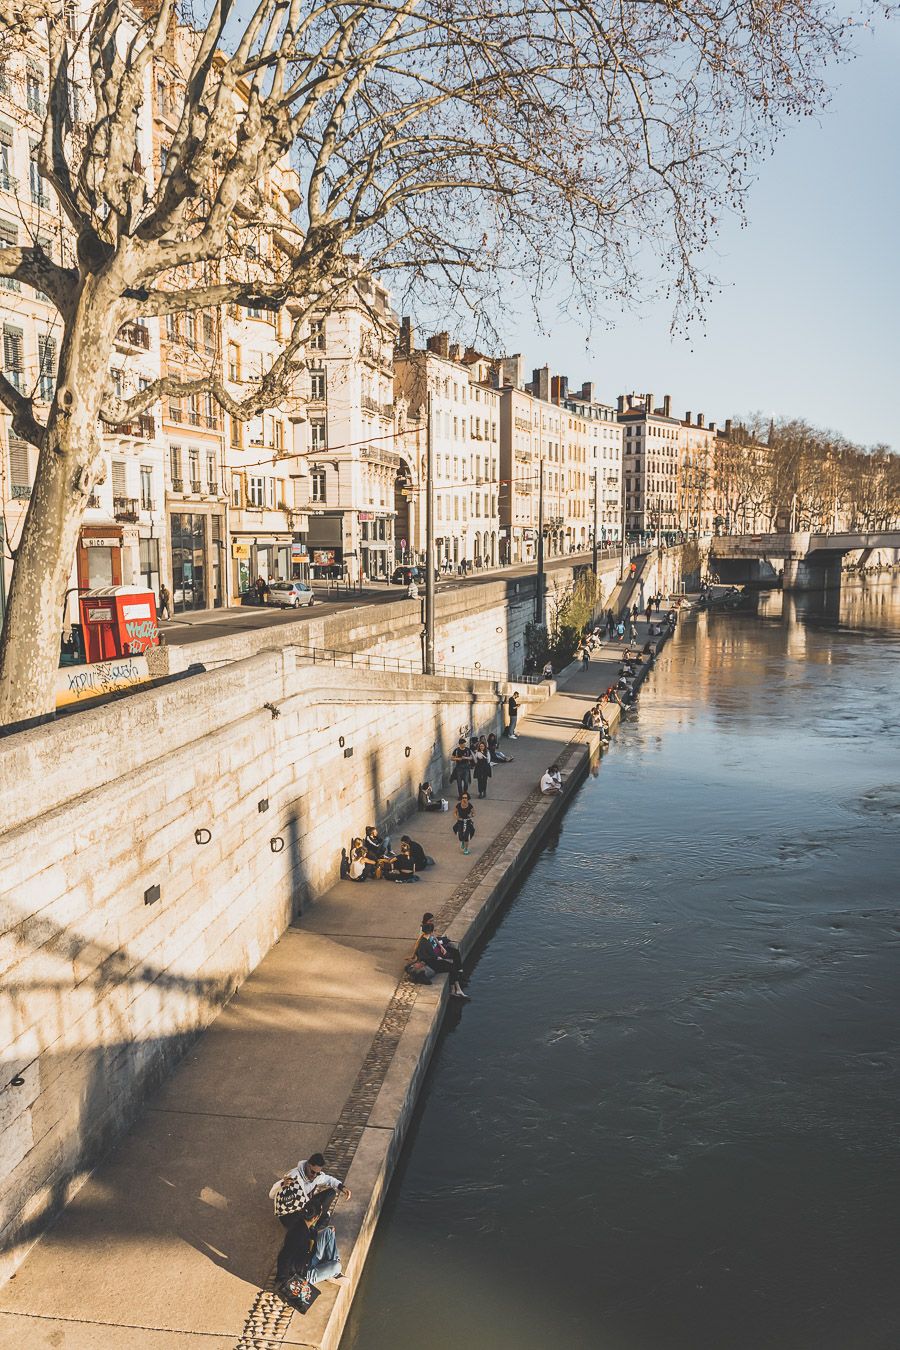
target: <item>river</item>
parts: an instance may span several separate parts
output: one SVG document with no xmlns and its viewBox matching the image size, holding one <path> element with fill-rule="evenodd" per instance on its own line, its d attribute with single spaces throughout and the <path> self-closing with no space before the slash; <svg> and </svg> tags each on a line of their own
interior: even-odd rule
<svg viewBox="0 0 900 1350">
<path fill-rule="evenodd" d="M 900 582 L 845 586 L 839 605 L 769 594 L 755 614 L 702 616 L 682 624 L 596 775 L 588 779 L 477 958 L 470 985 L 472 1004 L 450 1012 L 342 1344 L 342 1350 L 565 1350 L 893 1350 L 900 1343 L 898 1071 L 900 909 Z"/>
</svg>

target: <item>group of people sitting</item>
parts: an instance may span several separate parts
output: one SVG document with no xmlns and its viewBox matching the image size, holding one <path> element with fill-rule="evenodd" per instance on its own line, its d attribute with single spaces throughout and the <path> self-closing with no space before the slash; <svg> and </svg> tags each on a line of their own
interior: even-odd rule
<svg viewBox="0 0 900 1350">
<path fill-rule="evenodd" d="M 364 838 L 353 838 L 349 852 L 342 850 L 341 863 L 341 875 L 352 881 L 361 882 L 371 879 L 387 880 L 402 883 L 418 882 L 420 878 L 418 874 L 434 864 L 434 860 L 426 854 L 421 844 L 406 834 L 401 837 L 399 852 L 393 852 L 390 837 L 382 837 L 375 826 L 367 826 Z"/>
<path fill-rule="evenodd" d="M 595 730 L 600 732 L 602 740 L 608 741 L 610 736 L 609 725 L 602 712 L 599 700 L 584 713 L 582 720 L 582 728 L 589 730 Z"/>
</svg>

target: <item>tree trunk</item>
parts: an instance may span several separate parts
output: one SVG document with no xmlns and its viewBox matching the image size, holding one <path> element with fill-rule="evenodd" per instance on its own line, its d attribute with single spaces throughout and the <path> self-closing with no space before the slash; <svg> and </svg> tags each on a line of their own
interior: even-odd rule
<svg viewBox="0 0 900 1350">
<path fill-rule="evenodd" d="M 74 559 L 79 528 L 87 498 L 72 487 L 76 464 L 61 445 L 62 453 L 51 447 L 41 456 L 32 496 L 13 568 L 8 606 L 0 642 L 0 726 L 46 717 L 55 713 L 55 686 L 59 660 L 64 600 Z"/>
<path fill-rule="evenodd" d="M 65 595 L 73 565 L 78 534 L 99 457 L 98 413 L 107 381 L 112 338 L 117 328 L 117 315 L 106 297 L 98 305 L 96 294 L 91 305 L 83 304 L 71 330 L 75 339 L 62 345 L 57 387 L 58 393 L 48 422 L 46 447 L 40 455 L 27 515 L 14 561 L 8 607 L 0 640 L 0 727 L 53 717 Z"/>
</svg>

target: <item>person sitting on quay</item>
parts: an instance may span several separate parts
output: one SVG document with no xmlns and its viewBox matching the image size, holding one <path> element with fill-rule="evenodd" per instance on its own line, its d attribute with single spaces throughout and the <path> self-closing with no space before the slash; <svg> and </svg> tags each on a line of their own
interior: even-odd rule
<svg viewBox="0 0 900 1350">
<path fill-rule="evenodd" d="M 428 867 L 436 865 L 434 859 L 426 854 L 425 850 L 421 843 L 404 834 L 401 838 L 401 846 L 407 846 L 416 872 L 424 871 Z"/>
<path fill-rule="evenodd" d="M 495 733 L 490 733 L 487 739 L 487 744 L 488 752 L 492 764 L 508 763 L 513 762 L 514 757 L 508 756 L 500 749 L 498 739 Z"/>
<path fill-rule="evenodd" d="M 459 953 L 455 947 L 445 947 L 440 939 L 434 936 L 434 919 L 423 920 L 421 933 L 415 948 L 414 959 L 422 962 L 435 973 L 447 973 L 449 977 L 449 992 L 451 997 L 468 1000 L 469 996 L 463 990 L 460 983 L 463 972 Z"/>
<path fill-rule="evenodd" d="M 598 702 L 585 712 L 582 721 L 582 728 L 590 730 L 596 730 L 600 732 L 602 738 L 609 739 L 609 727 L 603 715 Z"/>
<path fill-rule="evenodd" d="M 542 794 L 547 795 L 556 795 L 562 793 L 562 783 L 560 770 L 556 764 L 552 764 L 543 774 L 540 781 L 540 789 Z"/>
<path fill-rule="evenodd" d="M 420 878 L 417 874 L 409 843 L 401 843 L 399 854 L 394 859 L 390 871 L 390 879 L 399 883 L 419 882 Z"/>
<path fill-rule="evenodd" d="M 542 673 L 542 679 L 552 680 L 554 676 L 554 672 L 552 662 L 548 659 L 543 668 Z"/>
<path fill-rule="evenodd" d="M 426 781 L 420 784 L 418 791 L 418 800 L 417 802 L 419 811 L 441 811 L 443 808 L 441 800 L 434 797 L 430 783 Z"/>
<path fill-rule="evenodd" d="M 367 854 L 362 839 L 358 837 L 352 840 L 347 873 L 349 880 L 357 882 L 361 882 L 367 880 Z"/>
<path fill-rule="evenodd" d="M 328 1190 L 337 1191 L 344 1199 L 349 1199 L 352 1193 L 341 1180 L 324 1172 L 325 1160 L 321 1153 L 314 1153 L 306 1159 L 302 1159 L 291 1169 L 275 1182 L 269 1192 L 269 1198 L 276 1202 L 276 1215 L 285 1228 L 292 1227 L 303 1205 L 317 1192 Z M 287 1214 L 279 1212 L 278 1198 L 282 1191 L 289 1185 L 296 1191 L 301 1203 L 295 1212 Z"/>
<path fill-rule="evenodd" d="M 297 1214 L 290 1216 L 296 1220 L 287 1233 L 276 1263 L 276 1281 L 282 1287 L 287 1300 L 297 1299 L 305 1312 L 312 1301 L 312 1287 L 326 1280 L 340 1281 L 344 1279 L 330 1212 L 335 1202 L 333 1191 L 325 1190 L 312 1196 Z"/>
<path fill-rule="evenodd" d="M 391 842 L 389 836 L 382 837 L 376 826 L 366 826 L 364 843 L 370 855 L 376 858 L 392 859 Z"/>
<path fill-rule="evenodd" d="M 447 958 L 457 961 L 462 967 L 462 958 L 458 947 L 447 934 L 436 936 L 436 941 L 443 950 L 443 955 Z M 436 927 L 435 916 L 432 912 L 425 912 L 422 917 L 420 926 L 421 932 L 425 932 L 425 925 L 430 923 Z"/>
</svg>

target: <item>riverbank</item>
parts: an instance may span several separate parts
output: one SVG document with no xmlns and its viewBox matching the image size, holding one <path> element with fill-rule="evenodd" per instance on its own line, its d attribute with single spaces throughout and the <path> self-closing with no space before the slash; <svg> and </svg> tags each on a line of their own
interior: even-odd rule
<svg viewBox="0 0 900 1350">
<path fill-rule="evenodd" d="M 99 1167 L 0 1296 L 0 1345 L 105 1350 L 166 1350 L 187 1343 L 255 1350 L 279 1344 L 336 1347 L 443 1012 L 446 989 L 412 986 L 401 975 L 424 909 L 431 909 L 468 949 L 522 874 L 597 753 L 597 735 L 579 729 L 584 709 L 613 679 L 619 649 L 606 646 L 587 673 L 570 667 L 559 689 L 522 725 L 519 740 L 503 743 L 515 762 L 495 768 L 486 801 L 475 800 L 477 831 L 470 857 L 461 856 L 446 815 L 416 816 L 408 827 L 439 863 L 418 886 L 338 883 L 283 936 L 192 1050 L 118 1149 Z M 326 1152 L 329 1169 L 345 1177 L 354 1197 L 337 1211 L 338 1236 L 349 1278 L 342 1286 L 327 1286 L 308 1317 L 293 1316 L 268 1286 L 280 1237 L 266 1195 L 273 1178 L 316 1149 Z M 536 787 L 541 771 L 556 759 L 562 766 L 566 791 L 561 798 L 542 798 Z M 479 1016 L 475 1002 L 463 1015 Z"/>
</svg>

